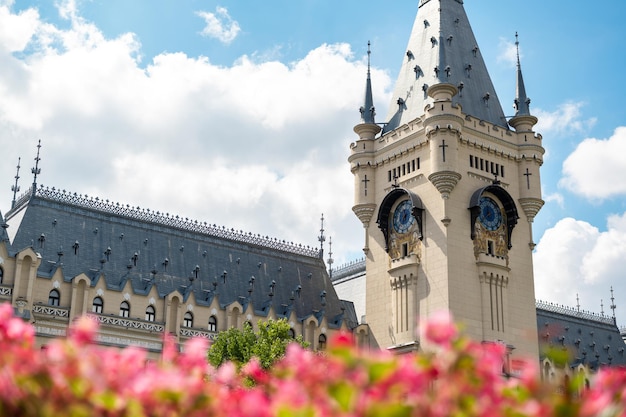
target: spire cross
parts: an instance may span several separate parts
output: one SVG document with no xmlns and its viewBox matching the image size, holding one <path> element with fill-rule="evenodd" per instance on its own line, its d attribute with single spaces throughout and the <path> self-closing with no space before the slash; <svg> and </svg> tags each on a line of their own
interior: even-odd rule
<svg viewBox="0 0 626 417">
<path fill-rule="evenodd" d="M 392 185 L 393 188 L 399 188 L 398 179 L 399 177 L 396 175 L 393 176 L 394 183 Z"/>
<path fill-rule="evenodd" d="M 367 185 L 371 180 L 370 181 L 367 177 L 367 175 L 365 175 L 363 180 L 360 181 L 364 183 L 364 195 L 367 196 Z"/>
<path fill-rule="evenodd" d="M 34 195 L 36 191 L 37 181 L 37 177 L 41 172 L 41 170 L 38 165 L 41 159 L 40 157 L 41 141 L 40 139 L 37 146 L 38 150 L 37 151 L 37 155 L 34 160 L 35 160 L 35 167 L 31 169 L 31 173 L 34 175 L 33 180 L 33 187 L 32 191 L 33 195 Z"/>
<path fill-rule="evenodd" d="M 450 146 L 445 144 L 445 140 L 442 140 L 442 145 L 439 145 L 440 148 L 442 148 L 443 158 L 443 162 L 447 161 L 446 160 L 446 153 L 445 151 L 447 147 L 449 147 Z"/>
<path fill-rule="evenodd" d="M 527 188 L 530 189 L 530 183 L 529 179 L 532 174 L 533 173 L 530 173 L 528 168 L 526 168 L 526 173 L 522 175 L 526 176 L 527 184 Z"/>
<path fill-rule="evenodd" d="M 18 186 L 18 181 L 20 177 L 19 175 L 21 158 L 18 158 L 17 171 L 15 177 L 15 184 L 11 187 L 11 191 L 13 191 L 13 198 L 11 208 L 14 208 L 16 203 L 16 196 L 20 189 L 19 184 Z"/>
</svg>

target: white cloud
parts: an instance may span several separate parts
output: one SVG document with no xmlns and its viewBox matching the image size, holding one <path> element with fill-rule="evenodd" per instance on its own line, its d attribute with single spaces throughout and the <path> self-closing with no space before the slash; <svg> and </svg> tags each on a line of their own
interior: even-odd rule
<svg viewBox="0 0 626 417">
<path fill-rule="evenodd" d="M 511 67 L 515 67 L 517 64 L 517 55 L 518 51 L 515 42 L 514 42 L 507 38 L 500 38 L 498 49 L 499 49 L 499 53 L 497 57 L 497 61 L 505 64 Z M 520 58 L 522 55 L 520 50 L 520 52 Z"/>
<path fill-rule="evenodd" d="M 0 32 L 0 148 L 10 163 L 0 164 L 0 178 L 13 179 L 18 156 L 22 157 L 22 189 L 26 188 L 37 139 L 42 138 L 41 184 L 179 215 L 305 244 L 316 244 L 321 212 L 327 220 L 327 237 L 332 235 L 336 266 L 348 260 L 345 253 L 363 246 L 362 227 L 351 211 L 353 179 L 347 160 L 350 142 L 357 139 L 351 128 L 360 120 L 358 110 L 365 82 L 366 60 L 355 60 L 348 44 L 321 45 L 296 62 L 286 64 L 276 61 L 257 62 L 245 55 L 230 67 L 213 65 L 208 58 L 175 53 L 159 54 L 150 64 L 139 66 L 140 43 L 132 33 L 108 40 L 99 29 L 76 14 L 70 29 L 61 29 L 41 21 L 37 15 L 29 17 L 29 28 L 16 42 L 14 33 Z M 385 98 L 390 79 L 384 71 L 372 69 L 376 97 Z M 6 187 L 0 188 L 0 210 L 6 211 L 12 197 Z M 0 16 L 0 29 L 8 19 L 27 19 L 10 13 Z"/>
<path fill-rule="evenodd" d="M 558 193 L 553 193 L 549 194 L 545 194 L 543 197 L 546 203 L 555 202 L 560 208 L 564 208 L 564 198 L 562 194 Z"/>
<path fill-rule="evenodd" d="M 31 8 L 14 15 L 10 11 L 11 2 L 4 7 L 0 1 L 0 39 L 4 40 L 0 43 L 0 48 L 10 52 L 20 51 L 24 49 L 34 34 L 36 28 L 39 20 L 39 15 L 36 9 Z"/>
<path fill-rule="evenodd" d="M 574 133 L 583 133 L 587 131 L 596 124 L 597 120 L 596 118 L 583 119 L 581 110 L 585 104 L 581 102 L 567 102 L 559 106 L 557 110 L 551 112 L 540 109 L 533 110 L 534 115 L 538 117 L 539 121 L 537 125 L 536 130 L 540 132 L 545 136 L 550 135 L 551 137 Z"/>
<path fill-rule="evenodd" d="M 626 174 L 626 160 L 624 156 L 626 152 L 626 127 L 618 127 L 610 138 L 606 139 L 589 138 L 582 141 L 563 163 L 563 176 L 559 185 L 574 193 L 590 199 L 603 199 L 626 194 L 626 181 L 612 180 L 610 178 L 624 178 Z"/>
<path fill-rule="evenodd" d="M 582 308 L 600 314 L 602 301 L 605 314 L 613 314 L 608 310 L 611 286 L 616 294 L 626 294 L 626 283 L 623 279 L 623 272 L 626 267 L 626 213 L 612 216 L 608 219 L 606 231 L 600 231 L 589 223 L 571 218 L 562 219 L 553 228 L 546 230 L 538 244 L 534 256 L 535 285 L 536 299 L 577 307 L 577 294 Z M 622 325 L 626 324 L 626 308 L 617 309 L 618 323 Z"/>
<path fill-rule="evenodd" d="M 217 39 L 221 42 L 227 44 L 231 43 L 238 35 L 241 29 L 237 21 L 234 21 L 230 16 L 226 8 L 217 6 L 215 13 L 200 11 L 196 12 L 197 15 L 205 20 L 206 25 L 201 32 L 202 35 L 208 37 Z"/>
</svg>

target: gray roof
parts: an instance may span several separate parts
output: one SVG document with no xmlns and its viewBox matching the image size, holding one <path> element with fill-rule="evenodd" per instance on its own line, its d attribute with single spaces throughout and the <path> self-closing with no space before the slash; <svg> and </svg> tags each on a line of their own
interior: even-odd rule
<svg viewBox="0 0 626 417">
<path fill-rule="evenodd" d="M 7 241 L 9 240 L 7 232 L 8 225 L 5 221 L 2 215 L 2 213 L 0 210 L 0 242 Z"/>
<path fill-rule="evenodd" d="M 423 115 L 425 106 L 433 102 L 426 93 L 428 87 L 445 82 L 458 87 L 459 92 L 453 100 L 461 105 L 464 113 L 499 126 L 508 127 L 503 111 L 463 6 L 463 0 L 421 0 L 392 98 L 384 132 L 393 130 Z"/>
<path fill-rule="evenodd" d="M 537 319 L 540 348 L 540 355 L 544 355 L 546 348 L 561 349 L 569 352 L 570 358 L 569 366 L 574 367 L 581 363 L 595 370 L 602 366 L 626 366 L 626 345 L 615 322 L 614 318 L 587 312 L 555 304 L 537 301 Z"/>
<path fill-rule="evenodd" d="M 193 290 L 197 304 L 209 305 L 216 293 L 222 307 L 237 301 L 247 307 L 251 302 L 258 315 L 267 314 L 272 304 L 278 315 L 288 316 L 294 310 L 299 320 L 314 315 L 319 319 L 325 315 L 330 327 L 340 326 L 346 305 L 340 302 L 328 276 L 323 260 L 316 249 L 165 214 L 47 188 L 40 187 L 34 195 L 29 190 L 6 216 L 14 237 L 9 249 L 14 253 L 30 246 L 43 257 L 38 276 L 51 278 L 57 269 L 61 268 L 66 281 L 82 273 L 90 277 L 93 285 L 101 279 L 105 279 L 108 289 L 121 291 L 130 279 L 134 293 L 147 294 L 154 285 L 161 297 L 175 291 L 180 292 L 186 301 Z"/>
</svg>

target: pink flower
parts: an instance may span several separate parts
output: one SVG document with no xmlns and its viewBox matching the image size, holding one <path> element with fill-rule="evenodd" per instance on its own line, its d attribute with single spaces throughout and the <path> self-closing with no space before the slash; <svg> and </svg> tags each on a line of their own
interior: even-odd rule
<svg viewBox="0 0 626 417">
<path fill-rule="evenodd" d="M 91 343 L 95 338 L 98 328 L 98 323 L 95 319 L 88 316 L 81 316 L 71 325 L 69 333 L 71 339 L 79 345 Z"/>
<path fill-rule="evenodd" d="M 439 345 L 445 345 L 451 343 L 453 339 L 457 336 L 458 332 L 451 315 L 449 311 L 442 310 L 433 314 L 426 320 L 420 320 L 420 326 L 424 337 L 429 341 Z"/>
</svg>

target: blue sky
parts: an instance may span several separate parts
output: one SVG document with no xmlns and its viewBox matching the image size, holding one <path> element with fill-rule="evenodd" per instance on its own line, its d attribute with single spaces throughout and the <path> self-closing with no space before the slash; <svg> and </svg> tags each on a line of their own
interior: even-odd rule
<svg viewBox="0 0 626 417">
<path fill-rule="evenodd" d="M 346 161 L 364 85 L 367 43 L 371 40 L 375 102 L 379 116 L 385 114 L 417 9 L 417 1 L 227 0 L 218 2 L 206 0 L 76 0 L 44 1 L 0 0 L 0 212 L 7 212 L 12 198 L 11 187 L 18 157 L 22 157 L 22 189 L 27 188 L 37 139 L 42 138 L 42 184 L 181 215 L 200 220 L 316 246 L 320 214 L 325 213 L 327 235 L 332 236 L 335 266 L 362 256 L 362 227 L 351 211 L 353 179 Z M 541 176 L 545 206 L 534 221 L 536 285 L 537 298 L 576 307 L 577 292 L 583 309 L 610 314 L 610 287 L 614 286 L 619 324 L 626 325 L 626 157 L 626 108 L 622 103 L 626 87 L 620 76 L 625 65 L 626 1 L 612 0 L 597 8 L 587 2 L 467 0 L 464 5 L 506 114 L 511 114 L 515 90 L 514 35 L 519 31 L 522 65 L 532 112 L 541 119 L 537 126 L 547 152 Z"/>
</svg>

